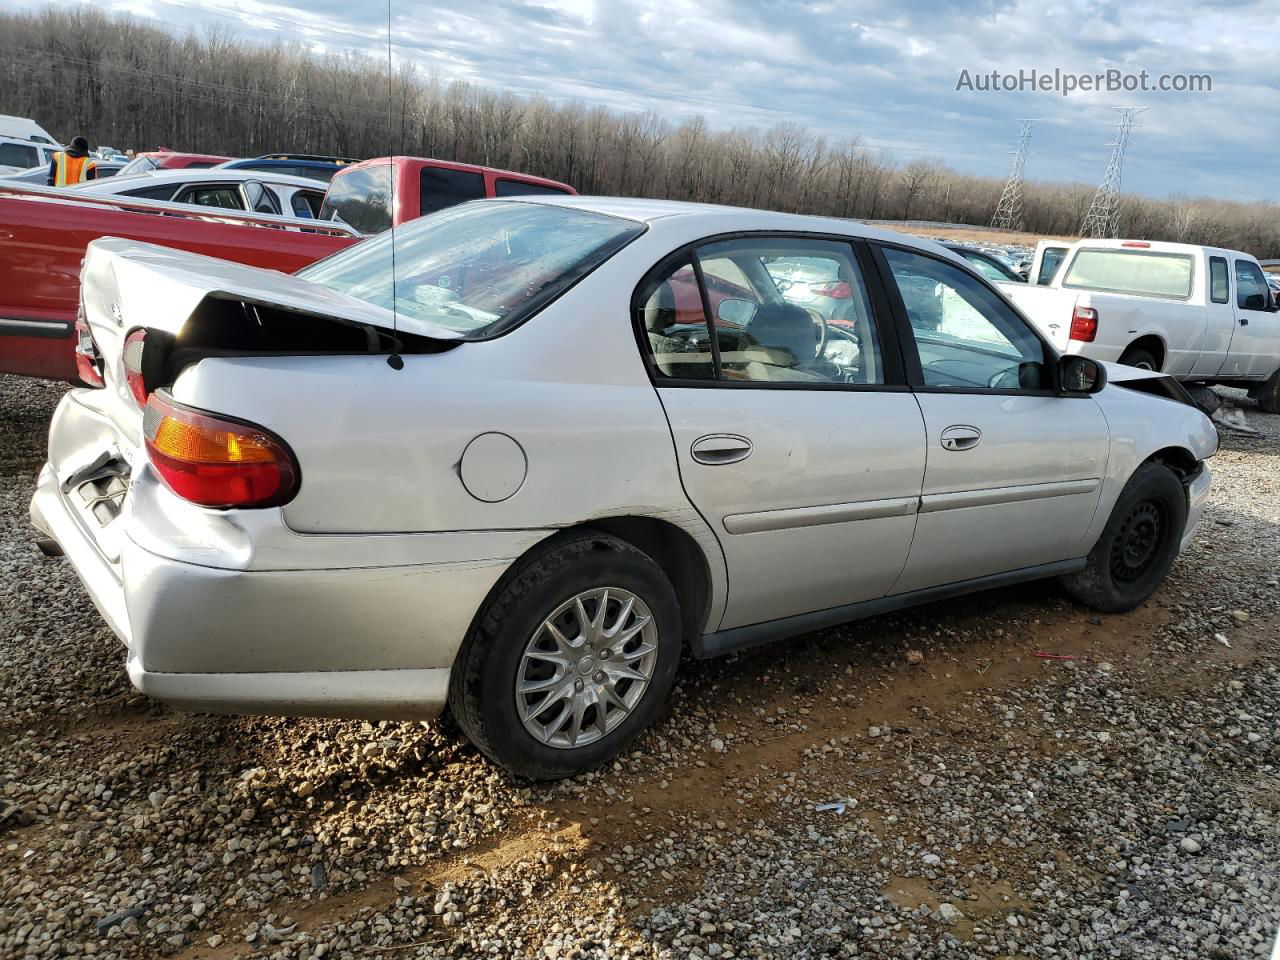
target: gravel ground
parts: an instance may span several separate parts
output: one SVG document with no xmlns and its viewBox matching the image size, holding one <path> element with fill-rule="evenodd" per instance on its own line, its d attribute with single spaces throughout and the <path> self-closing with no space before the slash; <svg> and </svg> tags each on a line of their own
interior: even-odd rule
<svg viewBox="0 0 1280 960">
<path fill-rule="evenodd" d="M 1050 584 L 1003 590 L 809 636 L 741 656 L 686 667 L 667 718 L 611 769 L 552 786 L 521 784 L 492 769 L 444 723 L 435 725 L 206 717 L 172 712 L 132 692 L 121 654 L 64 561 L 43 559 L 31 546 L 25 511 L 58 386 L 0 378 L 0 957 L 569 957 L 1241 958 L 1266 956 L 1280 919 L 1280 590 L 1280 418 L 1246 412 L 1260 436 L 1226 435 L 1203 533 L 1153 600 L 1128 616 L 1097 616 L 1066 601 Z"/>
</svg>

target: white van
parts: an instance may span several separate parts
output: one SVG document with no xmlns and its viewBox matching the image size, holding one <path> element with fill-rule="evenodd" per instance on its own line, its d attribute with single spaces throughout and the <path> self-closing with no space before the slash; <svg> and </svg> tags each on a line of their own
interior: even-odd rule
<svg viewBox="0 0 1280 960">
<path fill-rule="evenodd" d="M 0 115 L 0 167 L 10 167 L 17 170 L 46 165 L 51 161 L 54 153 L 64 147 L 36 122 L 28 118 Z"/>
</svg>

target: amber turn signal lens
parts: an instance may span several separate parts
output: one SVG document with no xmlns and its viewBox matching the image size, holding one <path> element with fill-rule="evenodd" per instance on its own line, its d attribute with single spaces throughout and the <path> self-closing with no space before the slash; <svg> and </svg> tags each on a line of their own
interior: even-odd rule
<svg viewBox="0 0 1280 960">
<path fill-rule="evenodd" d="M 144 435 L 149 458 L 159 477 L 177 495 L 200 505 L 224 509 L 277 506 L 290 501 L 297 491 L 300 476 L 294 457 L 282 440 L 264 428 L 182 406 L 158 392 L 150 396 L 144 414 Z"/>
</svg>

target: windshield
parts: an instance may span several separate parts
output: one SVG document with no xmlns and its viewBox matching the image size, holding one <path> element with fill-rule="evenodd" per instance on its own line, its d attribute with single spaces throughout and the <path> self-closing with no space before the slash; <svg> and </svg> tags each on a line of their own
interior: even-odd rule
<svg viewBox="0 0 1280 960">
<path fill-rule="evenodd" d="M 151 157 L 144 155 L 139 155 L 122 167 L 118 175 L 127 175 L 148 172 L 158 169 L 158 163 Z"/>
<path fill-rule="evenodd" d="M 598 213 L 530 202 L 484 200 L 451 208 L 372 238 L 298 272 L 298 277 L 394 311 L 400 316 L 449 329 L 468 339 L 480 339 L 504 332 L 547 304 L 645 230 L 642 224 Z"/>
</svg>

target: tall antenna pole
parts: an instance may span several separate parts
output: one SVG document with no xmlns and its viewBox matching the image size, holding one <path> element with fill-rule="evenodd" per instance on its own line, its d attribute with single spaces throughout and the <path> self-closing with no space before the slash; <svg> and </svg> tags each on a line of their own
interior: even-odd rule
<svg viewBox="0 0 1280 960">
<path fill-rule="evenodd" d="M 1023 200 L 1022 195 L 1024 166 L 1029 147 L 1032 127 L 1034 119 L 1017 120 L 1020 130 L 1018 144 L 1010 173 L 990 224 L 991 227 L 1015 230 L 1021 230 L 1023 225 Z"/>
<path fill-rule="evenodd" d="M 1094 196 L 1081 228 L 1081 237 L 1086 238 L 1106 238 L 1118 236 L 1119 229 L 1120 191 L 1124 156 L 1137 116 L 1147 108 L 1112 108 L 1117 110 L 1119 117 L 1115 138 L 1110 144 L 1112 151 L 1103 179 Z"/>
</svg>

